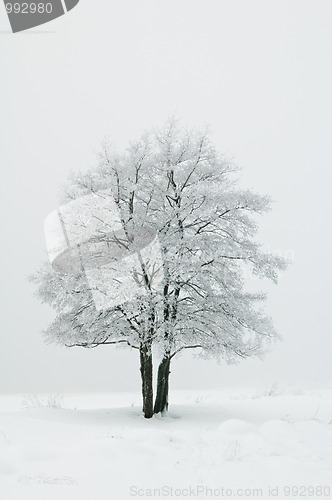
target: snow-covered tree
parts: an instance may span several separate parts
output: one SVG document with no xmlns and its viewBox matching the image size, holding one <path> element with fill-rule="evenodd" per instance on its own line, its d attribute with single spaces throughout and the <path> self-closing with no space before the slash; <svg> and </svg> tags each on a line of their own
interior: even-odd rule
<svg viewBox="0 0 332 500">
<path fill-rule="evenodd" d="M 277 283 L 279 271 L 286 269 L 285 260 L 265 252 L 254 238 L 257 230 L 256 215 L 265 213 L 271 207 L 269 198 L 238 188 L 235 165 L 219 154 L 211 143 L 207 132 L 181 130 L 172 119 L 164 128 L 145 134 L 122 154 L 115 153 L 109 144 L 104 144 L 96 166 L 87 172 L 73 175 L 63 190 L 62 202 L 67 203 L 86 195 L 108 189 L 116 203 L 124 230 L 150 228 L 158 235 L 162 253 L 163 277 L 162 287 L 152 288 L 153 271 L 143 266 L 141 277 L 148 292 L 123 303 L 98 312 L 95 307 L 90 288 L 83 270 L 74 274 L 59 273 L 46 263 L 34 276 L 40 298 L 56 310 L 56 317 L 45 333 L 48 340 L 69 346 L 95 347 L 100 345 L 122 343 L 139 350 L 140 354 L 144 416 L 148 417 L 168 409 L 168 396 L 170 364 L 175 355 L 186 349 L 199 349 L 200 355 L 230 362 L 253 356 L 262 356 L 278 336 L 270 320 L 260 308 L 265 294 L 249 292 L 246 288 L 245 269 L 249 269 L 260 278 L 267 278 Z M 153 403 L 152 364 L 153 352 L 159 359 L 156 399 Z"/>
</svg>

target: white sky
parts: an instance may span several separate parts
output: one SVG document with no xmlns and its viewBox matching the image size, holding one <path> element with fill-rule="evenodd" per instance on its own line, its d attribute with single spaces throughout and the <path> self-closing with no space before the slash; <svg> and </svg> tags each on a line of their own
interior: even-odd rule
<svg viewBox="0 0 332 500">
<path fill-rule="evenodd" d="M 140 385 L 137 353 L 106 347 L 88 351 L 45 346 L 40 333 L 53 315 L 32 296 L 33 288 L 25 279 L 46 256 L 43 229 L 44 218 L 58 205 L 57 190 L 70 171 L 91 165 L 102 138 L 110 135 L 120 147 L 150 126 L 162 124 L 173 112 L 187 125 L 211 125 L 215 142 L 221 150 L 232 154 L 243 167 L 242 183 L 277 200 L 273 212 L 262 220 L 261 239 L 271 250 L 293 252 L 296 262 L 282 278 L 278 287 L 262 283 L 271 293 L 267 307 L 284 339 L 263 362 L 256 361 L 243 362 L 237 367 L 218 366 L 215 362 L 197 361 L 189 353 L 173 363 L 171 384 L 172 388 L 195 388 L 240 385 L 265 386 L 276 380 L 303 384 L 332 385 L 331 290 L 331 236 L 332 28 L 332 2 L 322 0 L 145 0 L 97 1 L 81 0 L 78 6 L 65 16 L 29 32 L 12 35 L 4 7 L 0 5 L 0 99 L 1 127 L 0 142 L 2 238 L 1 253 L 1 313 L 0 392 L 46 392 L 136 390 Z"/>
</svg>

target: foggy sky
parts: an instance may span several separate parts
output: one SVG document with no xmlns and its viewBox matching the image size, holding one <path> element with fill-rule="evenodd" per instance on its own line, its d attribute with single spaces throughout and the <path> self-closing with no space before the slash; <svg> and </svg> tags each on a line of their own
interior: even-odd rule
<svg viewBox="0 0 332 500">
<path fill-rule="evenodd" d="M 1 126 L 0 142 L 2 238 L 1 253 L 1 314 L 0 393 L 138 390 L 140 385 L 137 353 L 108 346 L 91 350 L 62 348 L 44 344 L 41 331 L 53 317 L 52 311 L 33 297 L 34 288 L 25 278 L 47 257 L 43 229 L 44 218 L 58 206 L 57 191 L 71 170 L 83 169 L 93 165 L 95 153 L 104 137 L 109 136 L 120 149 L 150 126 L 161 125 L 173 113 L 188 126 L 210 126 L 215 144 L 242 165 L 241 184 L 275 199 L 273 211 L 262 219 L 259 238 L 269 249 L 294 258 L 294 263 L 282 277 L 278 287 L 262 281 L 261 288 L 270 292 L 266 307 L 283 339 L 263 361 L 252 360 L 230 367 L 196 359 L 188 352 L 172 364 L 171 388 L 208 388 L 237 385 L 266 386 L 274 381 L 331 386 L 332 377 L 331 292 L 331 228 L 332 34 L 332 2 L 320 0 L 173 0 L 166 2 L 156 0 L 83 1 L 67 15 L 26 33 L 11 34 L 4 7 L 0 4 Z"/>
</svg>

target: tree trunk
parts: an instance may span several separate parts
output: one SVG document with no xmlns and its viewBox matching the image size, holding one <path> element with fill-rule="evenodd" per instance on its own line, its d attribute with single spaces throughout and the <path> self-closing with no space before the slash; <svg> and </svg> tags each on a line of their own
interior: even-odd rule
<svg viewBox="0 0 332 500">
<path fill-rule="evenodd" d="M 144 416 L 146 418 L 151 418 L 153 415 L 153 365 L 152 358 L 151 345 L 145 343 L 141 345 L 140 350 L 140 367 L 142 383 L 143 410 Z"/>
<path fill-rule="evenodd" d="M 165 355 L 159 365 L 158 371 L 157 386 L 157 391 L 155 403 L 154 408 L 154 413 L 165 413 L 168 409 L 168 397 L 169 385 L 170 363 L 171 359 L 169 355 Z"/>
</svg>

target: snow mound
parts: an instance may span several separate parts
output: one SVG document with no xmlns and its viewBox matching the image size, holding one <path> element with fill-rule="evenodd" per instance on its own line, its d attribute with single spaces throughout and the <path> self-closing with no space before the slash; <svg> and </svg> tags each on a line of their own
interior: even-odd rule
<svg viewBox="0 0 332 500">
<path fill-rule="evenodd" d="M 221 432 L 230 435 L 242 435 L 257 432 L 257 428 L 252 424 L 244 420 L 236 419 L 229 419 L 221 424 L 218 429 Z"/>
</svg>

